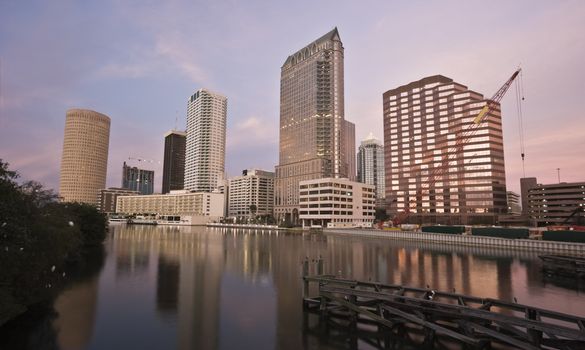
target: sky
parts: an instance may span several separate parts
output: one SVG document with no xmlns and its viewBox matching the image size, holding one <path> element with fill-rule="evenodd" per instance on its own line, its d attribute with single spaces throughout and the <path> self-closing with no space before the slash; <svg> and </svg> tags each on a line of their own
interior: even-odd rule
<svg viewBox="0 0 585 350">
<path fill-rule="evenodd" d="M 524 101 L 522 105 L 526 159 L 523 175 L 517 106 L 513 87 L 502 101 L 507 188 L 519 193 L 519 177 L 536 177 L 541 184 L 564 182 L 585 181 L 585 1 L 494 0 L 490 1 L 255 1 L 142 1 L 120 0 L 80 1 L 69 0 L 51 1 L 0 0 L 0 157 L 25 179 L 38 181 L 58 191 L 66 109 L 87 108 L 106 114 L 111 118 L 107 187 L 121 186 L 122 162 L 155 170 L 155 191 L 161 191 L 164 133 L 174 128 L 185 129 L 188 97 L 199 88 L 211 89 L 228 97 L 226 171 L 231 178 L 247 168 L 273 170 L 278 161 L 280 67 L 288 56 L 337 26 L 345 49 L 345 118 L 355 123 L 357 144 L 370 133 L 383 140 L 382 93 L 430 75 L 442 74 L 490 98 L 520 65 L 523 69 Z M 148 159 L 141 163 L 128 158 Z"/>
</svg>

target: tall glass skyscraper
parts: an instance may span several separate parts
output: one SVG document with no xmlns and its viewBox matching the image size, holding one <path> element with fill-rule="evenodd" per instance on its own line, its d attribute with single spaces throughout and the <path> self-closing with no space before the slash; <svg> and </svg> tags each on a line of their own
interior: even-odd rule
<svg viewBox="0 0 585 350">
<path fill-rule="evenodd" d="M 294 222 L 298 221 L 299 199 L 299 181 L 330 177 L 339 178 L 356 177 L 350 174 L 354 157 L 355 145 L 348 145 L 348 140 L 355 140 L 354 135 L 346 135 L 353 132 L 353 124 L 344 120 L 344 49 L 336 28 L 289 56 L 281 68 L 280 121 L 279 164 L 276 168 L 275 193 L 275 214 L 279 220 L 288 219 Z"/>
<path fill-rule="evenodd" d="M 200 89 L 188 99 L 185 163 L 184 189 L 199 192 L 210 192 L 217 187 L 218 181 L 225 178 L 226 119 L 227 109 L 227 98 L 223 96 L 205 89 Z"/>
<path fill-rule="evenodd" d="M 357 156 L 357 161 L 358 165 L 357 172 L 357 181 L 367 184 L 375 186 L 376 200 L 377 207 L 384 207 L 385 189 L 385 179 L 384 156 L 384 145 L 370 133 L 366 139 L 361 142 Z"/>
<path fill-rule="evenodd" d="M 484 122 L 470 129 L 480 111 L 488 101 L 482 95 L 447 77 L 436 75 L 387 91 L 383 95 L 386 182 L 386 202 L 392 204 L 390 212 L 410 211 L 410 221 L 420 223 L 469 224 L 495 224 L 498 214 L 507 212 L 506 188 L 501 114 L 499 104 L 492 108 Z"/>
</svg>

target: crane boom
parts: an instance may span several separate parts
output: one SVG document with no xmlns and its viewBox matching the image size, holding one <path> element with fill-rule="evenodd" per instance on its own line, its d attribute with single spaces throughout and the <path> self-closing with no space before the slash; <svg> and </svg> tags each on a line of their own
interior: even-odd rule
<svg viewBox="0 0 585 350">
<path fill-rule="evenodd" d="M 494 109 L 506 93 L 511 85 L 520 73 L 522 68 L 518 68 L 511 76 L 489 100 L 487 100 L 486 105 L 482 108 L 478 114 L 462 133 L 458 136 L 454 146 L 445 153 L 442 160 L 444 166 L 435 167 L 430 171 L 427 182 L 425 187 L 422 187 L 417 190 L 417 197 L 422 196 L 423 192 L 429 191 L 434 185 L 438 177 L 443 174 L 450 161 L 456 157 L 461 147 L 468 143 L 471 138 L 475 135 L 481 125 L 486 121 L 490 111 Z M 403 223 L 410 215 L 413 211 L 407 206 L 403 212 L 398 214 L 394 220 L 394 224 Z M 521 157 L 525 157 L 523 153 Z M 409 201 L 414 203 L 414 200 Z"/>
<path fill-rule="evenodd" d="M 474 124 L 480 124 L 483 120 L 489 110 L 493 108 L 503 97 L 513 82 L 521 71 L 520 67 L 519 69 L 515 71 L 511 77 L 504 84 L 494 95 L 482 109 L 474 120 Z"/>
</svg>

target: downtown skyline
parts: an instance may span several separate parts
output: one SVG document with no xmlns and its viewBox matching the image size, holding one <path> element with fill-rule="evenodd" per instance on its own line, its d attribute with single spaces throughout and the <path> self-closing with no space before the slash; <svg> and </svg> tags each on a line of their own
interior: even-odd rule
<svg viewBox="0 0 585 350">
<path fill-rule="evenodd" d="M 188 98 L 193 91 L 203 88 L 219 91 L 230 100 L 227 130 L 226 169 L 229 178 L 245 168 L 258 168 L 272 171 L 278 163 L 279 79 L 283 57 L 315 38 L 337 26 L 345 46 L 345 117 L 356 124 L 356 140 L 362 140 L 371 131 L 382 140 L 382 93 L 429 75 L 442 74 L 467 84 L 486 97 L 491 97 L 518 65 L 522 65 L 526 100 L 523 106 L 525 130 L 526 177 L 535 176 L 540 183 L 557 183 L 557 167 L 564 182 L 582 181 L 585 159 L 581 154 L 585 141 L 582 119 L 585 72 L 581 65 L 585 50 L 579 29 L 585 20 L 585 4 L 574 0 L 554 3 L 524 1 L 511 5 L 501 1 L 480 6 L 458 1 L 435 4 L 400 4 L 354 7 L 349 3 L 321 3 L 319 9 L 336 4 L 332 16 L 320 21 L 319 10 L 307 14 L 302 1 L 285 9 L 276 4 L 249 3 L 245 6 L 223 2 L 204 5 L 194 15 L 190 4 L 178 1 L 152 8 L 106 1 L 99 4 L 0 3 L 0 157 L 21 173 L 22 178 L 40 181 L 48 187 L 58 189 L 65 111 L 70 108 L 89 108 L 111 117 L 110 155 L 108 162 L 107 188 L 120 183 L 119 166 L 130 157 L 155 160 L 151 167 L 156 173 L 155 192 L 161 188 L 164 135 L 169 129 L 185 129 Z M 519 179 L 522 173 L 514 91 L 502 99 L 502 107 L 507 183 L 508 189 L 519 192 Z M 415 21 L 422 23 L 416 29 L 408 23 Z"/>
</svg>

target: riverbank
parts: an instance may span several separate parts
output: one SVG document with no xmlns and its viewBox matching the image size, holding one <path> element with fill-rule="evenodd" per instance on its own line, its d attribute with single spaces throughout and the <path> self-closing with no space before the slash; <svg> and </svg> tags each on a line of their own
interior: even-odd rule
<svg viewBox="0 0 585 350">
<path fill-rule="evenodd" d="M 33 305 L 51 300 L 58 291 L 66 284 L 68 277 L 67 267 L 84 263 L 83 251 L 91 247 L 100 246 L 105 238 L 107 230 L 107 221 L 105 216 L 90 204 L 60 202 L 58 196 L 51 190 L 44 189 L 42 185 L 33 181 L 17 182 L 18 174 L 8 169 L 8 165 L 0 160 L 0 226 L 0 326 L 5 323 L 24 313 Z"/>
<path fill-rule="evenodd" d="M 249 224 L 237 224 L 215 223 L 207 223 L 206 226 L 209 227 L 230 228 L 237 228 L 252 229 L 273 230 L 291 230 L 287 228 L 282 228 L 276 225 L 271 225 Z"/>
<path fill-rule="evenodd" d="M 50 288 L 50 295 L 36 303 L 27 306 L 24 311 L 0 326 L 0 349 L 39 349 L 37 341 L 53 343 L 57 343 L 58 331 L 54 326 L 54 322 L 60 315 L 53 305 L 61 293 L 75 285 L 86 283 L 99 274 L 103 267 L 106 258 L 105 247 L 101 245 L 82 248 L 79 261 L 66 263 L 63 273 L 58 274 L 61 278 L 60 282 Z"/>
<path fill-rule="evenodd" d="M 372 230 L 350 229 L 325 229 L 323 233 L 328 234 L 350 235 L 357 237 L 378 238 L 424 242 L 432 243 L 438 245 L 457 245 L 483 247 L 487 246 L 505 249 L 534 251 L 553 252 L 569 254 L 585 255 L 585 243 L 564 242 L 521 239 L 514 239 L 480 236 L 462 235 L 435 233 L 426 233 L 406 231 L 388 231 Z"/>
</svg>

